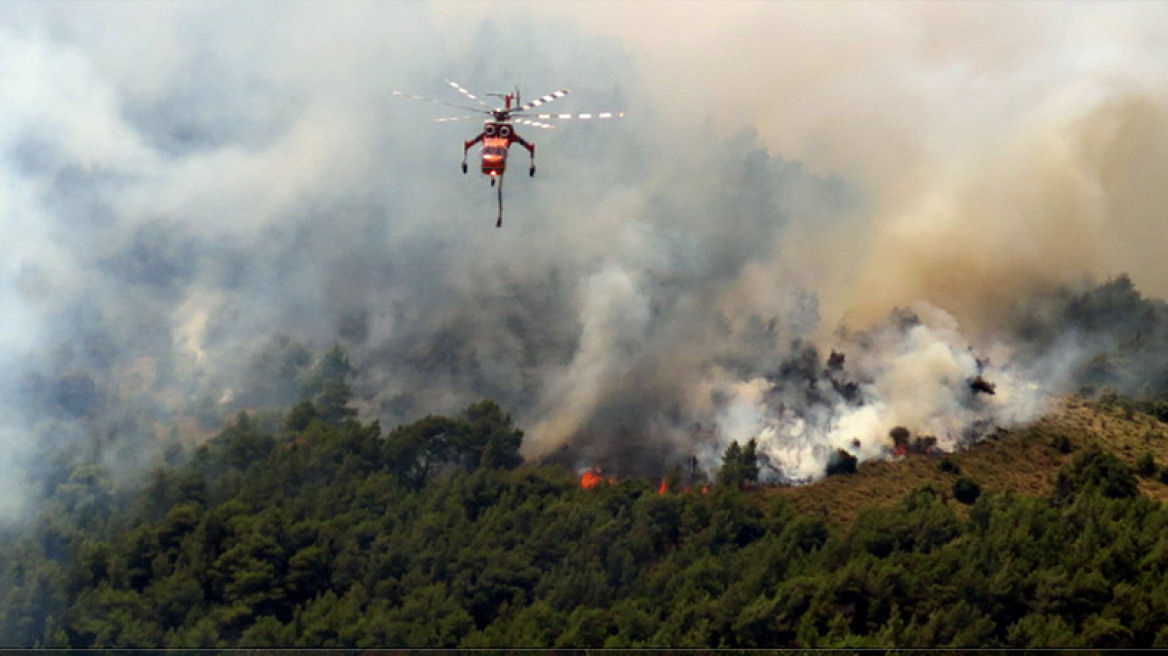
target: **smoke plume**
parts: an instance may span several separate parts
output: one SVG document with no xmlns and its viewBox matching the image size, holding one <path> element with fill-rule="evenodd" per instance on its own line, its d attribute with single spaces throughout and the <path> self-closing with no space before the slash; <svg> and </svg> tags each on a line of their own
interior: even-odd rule
<svg viewBox="0 0 1168 656">
<path fill-rule="evenodd" d="M 1168 243 L 1168 82 L 1168 16 L 1159 4 L 691 4 L 296 4 L 275 8 L 210 2 L 175 4 L 11 4 L 0 9 L 0 480 L 1 515 L 11 517 L 52 480 L 53 463 L 92 460 L 129 472 L 149 465 L 169 443 L 202 440 L 234 412 L 290 403 L 312 358 L 339 340 L 352 357 L 360 416 L 397 423 L 493 397 L 526 429 L 524 456 L 653 473 L 694 456 L 710 471 L 729 441 L 758 439 L 771 479 L 805 480 L 819 476 L 835 448 L 881 458 L 897 425 L 954 449 L 988 429 L 1034 418 L 1051 395 L 1087 384 L 1136 390 L 1165 387 L 1163 305 L 1148 298 L 1168 295 L 1161 254 Z M 458 170 L 461 141 L 475 134 L 476 121 L 431 125 L 446 109 L 393 99 L 392 88 L 461 102 L 442 81 L 447 76 L 482 93 L 521 87 L 525 98 L 570 86 L 560 111 L 624 110 L 625 121 L 523 133 L 538 144 L 537 178 L 507 177 L 505 227 L 493 228 L 493 189 Z M 993 395 L 970 388 L 978 377 L 993 384 Z"/>
</svg>

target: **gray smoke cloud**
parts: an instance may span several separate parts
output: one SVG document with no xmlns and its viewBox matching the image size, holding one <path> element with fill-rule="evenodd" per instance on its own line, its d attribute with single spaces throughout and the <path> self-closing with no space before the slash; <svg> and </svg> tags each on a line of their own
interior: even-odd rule
<svg viewBox="0 0 1168 656">
<path fill-rule="evenodd" d="M 526 428 L 524 455 L 653 474 L 693 454 L 710 470 L 729 441 L 758 438 L 777 478 L 813 479 L 836 447 L 879 458 L 895 424 L 955 446 L 981 426 L 1025 421 L 1041 411 L 1048 394 L 1073 387 L 1108 339 L 1017 332 L 1019 317 L 1064 285 L 1129 272 L 1140 290 L 1162 296 L 1168 154 L 1166 14 L 1159 5 L 762 4 L 289 4 L 14 4 L 0 8 L 0 456 L 0 515 L 15 516 L 42 482 L 45 453 L 132 470 L 149 464 L 169 438 L 196 442 L 237 410 L 288 403 L 307 355 L 339 340 L 351 353 L 361 417 L 392 423 L 494 397 Z M 561 111 L 624 110 L 625 121 L 524 133 L 538 144 L 537 178 L 508 177 L 504 229 L 493 229 L 493 189 L 458 172 L 461 142 L 474 134 L 477 122 L 431 125 L 445 110 L 392 98 L 391 88 L 461 102 L 441 81 L 448 76 L 482 93 L 521 87 L 526 98 L 570 86 Z M 832 348 L 846 354 L 840 389 L 821 371 Z M 967 380 L 980 374 L 997 384 L 997 394 L 972 398 Z M 898 307 L 912 308 L 915 322 L 887 318 Z"/>
</svg>

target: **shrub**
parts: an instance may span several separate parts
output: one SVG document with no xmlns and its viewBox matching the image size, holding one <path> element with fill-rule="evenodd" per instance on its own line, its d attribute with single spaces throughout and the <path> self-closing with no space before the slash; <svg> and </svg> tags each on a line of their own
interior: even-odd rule
<svg viewBox="0 0 1168 656">
<path fill-rule="evenodd" d="M 1074 451 L 1074 446 L 1069 437 L 1061 433 L 1054 436 L 1051 441 L 1051 446 L 1062 454 L 1068 454 Z"/>
<path fill-rule="evenodd" d="M 974 504 L 982 492 L 980 485 L 967 477 L 961 476 L 955 482 L 953 488 L 953 493 L 955 498 L 962 503 L 969 505 Z"/>
<path fill-rule="evenodd" d="M 1143 454 L 1137 461 L 1135 467 L 1135 472 L 1139 475 L 1145 477 L 1150 477 L 1156 475 L 1157 467 L 1153 453 L 1149 451 Z"/>
<path fill-rule="evenodd" d="M 1097 446 L 1093 445 L 1082 452 L 1069 464 L 1063 467 L 1059 472 L 1052 501 L 1059 505 L 1069 503 L 1079 492 L 1094 492 L 1111 499 L 1133 498 L 1139 495 L 1138 484 L 1129 466 L 1110 453 Z"/>
</svg>

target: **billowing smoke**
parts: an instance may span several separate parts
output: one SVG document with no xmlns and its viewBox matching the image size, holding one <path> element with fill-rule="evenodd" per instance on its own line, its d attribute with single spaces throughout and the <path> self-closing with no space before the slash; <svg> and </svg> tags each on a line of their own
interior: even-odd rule
<svg viewBox="0 0 1168 656">
<path fill-rule="evenodd" d="M 835 343 L 846 350 L 821 354 L 811 345 L 795 343 L 787 360 L 777 369 L 748 380 L 714 388 L 721 399 L 715 414 L 716 434 L 742 443 L 756 438 L 771 478 L 802 482 L 820 477 L 836 450 L 849 451 L 862 460 L 886 456 L 893 446 L 892 429 L 903 429 L 949 452 L 968 445 L 994 429 L 1034 419 L 1044 408 L 1045 392 L 1027 374 L 1012 367 L 1009 360 L 1000 365 L 978 357 L 958 331 L 956 321 L 944 311 L 922 303 L 918 308 L 893 312 L 885 321 L 859 334 L 837 334 Z M 708 465 L 716 466 L 718 453 L 707 452 Z"/>
<path fill-rule="evenodd" d="M 803 480 L 818 476 L 834 448 L 878 458 L 898 425 L 952 449 L 989 429 L 1033 418 L 1052 394 L 1084 385 L 1164 388 L 1162 360 L 1147 356 L 1164 343 L 1164 311 L 1134 291 L 1163 297 L 1168 195 L 1168 17 L 1158 5 L 927 5 L 762 3 L 730 5 L 584 4 L 309 4 L 274 7 L 186 3 L 109 5 L 13 4 L 0 8 L 0 497 L 2 516 L 19 513 L 27 491 L 53 485 L 54 464 L 93 460 L 129 470 L 149 465 L 169 445 L 202 439 L 235 412 L 290 403 L 314 357 L 339 340 L 357 367 L 354 384 L 362 417 L 390 423 L 451 411 L 485 396 L 499 401 L 527 431 L 525 455 L 652 474 L 695 455 L 711 471 L 730 440 L 758 439 L 772 478 Z M 527 97 L 569 85 L 562 111 L 625 110 L 625 121 L 524 134 L 538 143 L 537 178 L 508 177 L 505 228 L 493 229 L 493 189 L 457 172 L 462 140 L 474 134 L 475 121 L 431 126 L 435 107 L 393 99 L 391 88 L 457 100 L 441 80 L 448 75 L 482 93 L 520 86 Z M 993 395 L 973 389 L 974 379 L 993 383 Z"/>
</svg>

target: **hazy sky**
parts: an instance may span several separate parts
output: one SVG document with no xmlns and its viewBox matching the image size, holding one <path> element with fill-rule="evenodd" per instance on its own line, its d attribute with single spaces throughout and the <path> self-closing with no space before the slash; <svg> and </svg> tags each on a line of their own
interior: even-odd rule
<svg viewBox="0 0 1168 656">
<path fill-rule="evenodd" d="M 0 459 L 12 496 L 31 455 L 116 425 L 118 434 L 148 435 L 200 404 L 234 411 L 255 353 L 282 333 L 321 349 L 339 338 L 358 364 L 363 417 L 402 421 L 488 396 L 503 402 L 528 431 L 527 454 L 620 441 L 649 452 L 692 440 L 697 423 L 715 431 L 711 451 L 735 437 L 791 427 L 761 409 L 774 384 L 767 376 L 800 336 L 828 348 L 838 326 L 867 329 L 900 305 L 921 307 L 931 326 L 895 348 L 950 354 L 920 370 L 967 372 L 967 346 L 995 350 L 995 319 L 1054 285 L 1129 273 L 1144 293 L 1168 296 L 1163 256 L 1168 239 L 1168 9 L 1163 3 L 562 2 L 544 3 L 17 3 L 0 6 L 0 390 L 6 391 Z M 537 143 L 538 177 L 508 176 L 505 228 L 494 229 L 494 193 L 476 173 L 460 174 L 461 141 L 476 133 L 476 122 L 435 125 L 429 119 L 460 112 L 391 97 L 393 89 L 460 102 L 446 76 L 481 94 L 520 87 L 527 99 L 566 86 L 574 93 L 551 107 L 566 112 L 624 110 L 624 121 L 523 132 Z M 872 365 L 862 373 L 888 409 L 897 406 L 895 379 L 916 380 Z M 936 428 L 934 410 L 884 412 L 866 432 L 907 417 Z"/>
</svg>

